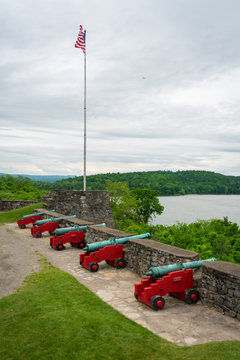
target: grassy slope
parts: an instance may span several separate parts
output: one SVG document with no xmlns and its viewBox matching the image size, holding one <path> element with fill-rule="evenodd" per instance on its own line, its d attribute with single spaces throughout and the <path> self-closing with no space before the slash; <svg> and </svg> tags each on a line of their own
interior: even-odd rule
<svg viewBox="0 0 240 360">
<path fill-rule="evenodd" d="M 8 222 L 15 222 L 19 219 L 24 215 L 31 214 L 34 212 L 34 209 L 41 208 L 42 208 L 43 204 L 43 202 L 39 203 L 38 203 L 24 207 L 17 209 L 5 212 L 0 213 L 0 225 L 1 225 Z"/>
<path fill-rule="evenodd" d="M 180 347 L 164 340 L 120 314 L 79 283 L 70 275 L 53 267 L 45 262 L 41 272 L 30 275 L 24 285 L 17 293 L 0 299 L 0 337 L 1 341 L 0 356 L 1 360 L 14 359 L 75 360 L 102 359 L 106 360 L 141 359 L 155 360 L 175 359 L 173 360 L 185 359 L 204 360 L 202 359 L 230 360 L 239 359 L 240 349 L 240 342 L 234 341 L 214 343 L 189 347 Z"/>
</svg>

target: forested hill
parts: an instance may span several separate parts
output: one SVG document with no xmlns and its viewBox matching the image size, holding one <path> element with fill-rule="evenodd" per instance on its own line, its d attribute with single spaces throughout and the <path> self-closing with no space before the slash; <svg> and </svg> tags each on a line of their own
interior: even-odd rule
<svg viewBox="0 0 240 360">
<path fill-rule="evenodd" d="M 179 171 L 175 172 L 169 171 L 151 171 L 147 172 L 114 173 L 102 174 L 87 176 L 87 190 L 101 190 L 106 188 L 106 182 L 109 180 L 115 182 L 126 182 L 131 190 L 135 188 L 146 188 L 158 190 L 159 195 L 173 195 L 196 194 L 240 194 L 240 176 L 227 176 L 213 172 L 203 171 Z M 75 177 L 58 181 L 53 184 L 48 184 L 44 189 L 71 189 L 80 190 L 82 189 L 83 179 L 82 177 Z M 39 187 L 43 188 L 40 184 Z"/>
</svg>

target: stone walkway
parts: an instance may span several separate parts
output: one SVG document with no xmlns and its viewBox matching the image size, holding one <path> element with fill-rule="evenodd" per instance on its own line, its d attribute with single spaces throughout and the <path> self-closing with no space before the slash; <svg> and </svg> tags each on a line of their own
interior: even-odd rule
<svg viewBox="0 0 240 360">
<path fill-rule="evenodd" d="M 27 272 L 36 271 L 37 267 L 36 262 L 36 250 L 43 255 L 55 266 L 71 274 L 81 283 L 91 290 L 103 300 L 130 319 L 143 326 L 158 335 L 167 340 L 182 346 L 199 344 L 216 341 L 231 340 L 240 340 L 240 323 L 236 320 L 223 315 L 214 310 L 200 304 L 193 305 L 189 305 L 182 301 L 169 296 L 165 297 L 166 303 L 163 311 L 155 311 L 136 300 L 134 296 L 134 284 L 140 282 L 141 278 L 127 269 L 116 269 L 108 265 L 104 262 L 100 263 L 99 271 L 95 273 L 90 272 L 79 265 L 79 255 L 82 251 L 67 244 L 65 251 L 56 251 L 49 246 L 49 236 L 46 235 L 40 239 L 33 238 L 30 233 L 30 229 L 21 230 L 14 224 L 8 224 L 0 228 L 0 238 L 1 254 L 7 262 L 7 266 L 5 270 L 1 269 L 7 273 L 16 273 L 16 267 L 19 273 L 25 272 L 17 285 L 15 280 L 13 283 L 10 282 L 17 279 L 13 276 L 8 276 L 9 282 L 2 285 L 6 287 L 5 293 L 2 296 L 13 292 L 14 288 L 20 284 Z"/>
</svg>

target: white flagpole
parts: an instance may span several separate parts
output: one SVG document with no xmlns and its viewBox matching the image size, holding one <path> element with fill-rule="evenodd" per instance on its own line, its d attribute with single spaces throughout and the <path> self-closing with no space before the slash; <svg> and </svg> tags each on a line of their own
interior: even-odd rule
<svg viewBox="0 0 240 360">
<path fill-rule="evenodd" d="M 84 171 L 83 186 L 83 190 L 86 191 L 86 29 L 85 32 L 85 45 L 84 62 Z"/>
</svg>

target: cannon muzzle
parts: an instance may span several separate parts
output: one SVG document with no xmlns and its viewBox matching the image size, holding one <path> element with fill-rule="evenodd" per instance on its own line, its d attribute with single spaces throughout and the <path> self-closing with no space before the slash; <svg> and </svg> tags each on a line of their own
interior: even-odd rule
<svg viewBox="0 0 240 360">
<path fill-rule="evenodd" d="M 180 261 L 179 261 L 174 264 L 156 267 L 151 267 L 147 273 L 145 274 L 152 277 L 154 278 L 159 277 L 160 277 L 174 271 L 184 270 L 192 268 L 198 268 L 202 266 L 203 261 L 216 261 L 216 259 L 215 258 L 211 258 L 209 259 L 196 261 L 183 263 Z"/>
<path fill-rule="evenodd" d="M 56 218 L 45 219 L 43 220 L 39 220 L 35 222 L 35 225 L 39 226 L 49 222 L 57 222 L 57 221 L 59 222 L 65 219 L 72 218 L 76 218 L 76 215 L 72 215 L 74 216 L 68 216 Z"/>
<path fill-rule="evenodd" d="M 85 248 L 83 249 L 86 250 L 88 252 L 93 252 L 102 248 L 106 246 L 113 245 L 123 244 L 127 242 L 131 239 L 141 239 L 150 237 L 150 233 L 147 233 L 143 234 L 126 237 L 121 238 L 117 239 L 115 238 L 110 238 L 110 239 L 106 241 L 98 242 L 90 244 L 87 244 Z"/>
<path fill-rule="evenodd" d="M 77 232 L 84 230 L 82 231 L 86 231 L 88 226 L 82 226 L 74 225 L 73 227 L 59 228 L 57 228 L 54 232 L 55 235 L 59 236 L 72 231 L 79 231 Z M 104 223 L 102 224 L 94 224 L 94 226 L 106 226 L 106 224 Z"/>
</svg>

